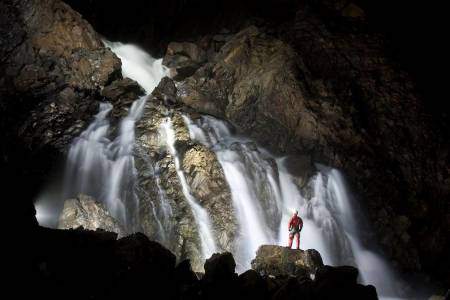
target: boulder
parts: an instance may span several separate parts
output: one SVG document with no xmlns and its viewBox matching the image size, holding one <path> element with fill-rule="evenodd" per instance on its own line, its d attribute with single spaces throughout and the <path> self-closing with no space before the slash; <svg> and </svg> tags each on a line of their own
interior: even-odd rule
<svg viewBox="0 0 450 300">
<path fill-rule="evenodd" d="M 59 218 L 58 227 L 60 229 L 74 229 L 80 227 L 89 230 L 95 230 L 99 229 L 117 233 L 119 237 L 125 235 L 125 231 L 118 221 L 113 218 L 102 203 L 87 195 L 79 194 L 77 198 L 65 200 L 64 207 Z"/>
<path fill-rule="evenodd" d="M 171 76 L 174 80 L 179 81 L 187 77 L 192 75 L 200 66 L 206 59 L 206 55 L 205 51 L 198 47 L 196 44 L 187 42 L 180 43 L 176 42 L 170 42 L 167 48 L 166 54 L 163 59 L 163 64 L 171 69 Z"/>
<path fill-rule="evenodd" d="M 202 293 L 206 299 L 234 299 L 238 297 L 238 277 L 235 271 L 236 265 L 232 253 L 226 252 L 224 253 L 215 253 L 208 259 L 206 261 L 204 266 L 205 274 L 201 280 Z"/>
<path fill-rule="evenodd" d="M 212 224 L 218 237 L 218 243 L 221 249 L 229 251 L 233 250 L 234 241 L 237 229 L 237 223 L 235 217 L 235 210 L 231 198 L 231 193 L 222 168 L 214 152 L 203 145 L 195 144 L 186 150 L 183 157 L 183 168 L 185 172 L 187 181 L 191 189 L 192 193 L 202 206 L 205 207 L 211 217 Z"/>
<path fill-rule="evenodd" d="M 357 283 L 358 271 L 355 267 L 347 266 L 334 267 L 328 266 L 322 266 L 317 271 L 313 286 L 315 296 L 319 299 L 364 299 L 377 300 L 378 298 L 376 290 L 374 286 L 370 285 L 365 286 Z"/>
<path fill-rule="evenodd" d="M 267 285 L 265 281 L 259 273 L 251 269 L 239 275 L 238 279 L 239 289 L 239 294 L 241 299 L 268 299 L 268 289 Z"/>
<path fill-rule="evenodd" d="M 136 233 L 118 240 L 114 248 L 115 265 L 115 285 L 112 289 L 114 298 L 130 297 L 136 299 L 142 296 L 142 289 L 135 287 L 147 287 L 153 294 L 157 298 L 161 298 L 164 294 L 168 299 L 174 292 L 173 286 L 174 270 L 176 262 L 176 257 L 167 249 L 157 242 L 151 241 L 142 233 Z"/>
<path fill-rule="evenodd" d="M 202 280 L 207 282 L 210 281 L 231 280 L 237 278 L 237 274 L 235 272 L 236 263 L 235 262 L 232 254 L 228 252 L 223 253 L 214 253 L 210 258 L 206 260 L 205 265 L 204 263 L 205 274 Z"/>
<path fill-rule="evenodd" d="M 117 80 L 112 83 L 101 90 L 101 96 L 105 97 L 106 100 L 114 105 L 117 105 L 129 107 L 134 100 L 141 96 L 145 94 L 145 92 L 139 84 L 135 81 L 129 78 L 125 78 L 123 79 Z"/>
<path fill-rule="evenodd" d="M 162 78 L 157 87 L 153 90 L 152 94 L 152 98 L 155 102 L 165 104 L 163 105 L 169 106 L 167 107 L 173 106 L 178 103 L 177 94 L 177 89 L 173 80 L 168 77 L 163 77 L 165 78 Z"/>
<path fill-rule="evenodd" d="M 253 269 L 263 275 L 282 276 L 309 276 L 314 275 L 319 268 L 323 266 L 322 259 L 318 251 L 313 249 L 303 250 L 296 250 L 281 246 L 269 245 L 261 245 L 257 251 L 255 259 L 251 263 L 252 269 Z"/>
<path fill-rule="evenodd" d="M 191 265 L 189 260 L 182 260 L 176 267 L 174 271 L 174 279 L 173 283 L 176 288 L 176 295 L 175 299 L 197 299 L 199 292 L 199 280 L 197 274 L 192 270 Z"/>
</svg>

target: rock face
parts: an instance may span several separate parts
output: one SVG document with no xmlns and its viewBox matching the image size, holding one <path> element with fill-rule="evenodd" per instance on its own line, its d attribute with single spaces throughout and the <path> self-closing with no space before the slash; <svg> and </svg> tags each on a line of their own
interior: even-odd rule
<svg viewBox="0 0 450 300">
<path fill-rule="evenodd" d="M 253 269 L 262 275 L 285 276 L 291 275 L 292 276 L 306 276 L 314 275 L 318 269 L 322 267 L 323 265 L 322 259 L 319 253 L 315 249 L 301 250 L 296 250 L 281 246 L 267 245 L 263 245 L 257 250 L 255 259 L 251 263 Z"/>
<path fill-rule="evenodd" d="M 105 48 L 99 36 L 87 22 L 67 5 L 60 0 L 7 0 L 0 2 L 0 129 L 4 135 L 4 141 L 0 148 L 0 160 L 2 175 L 8 176 L 4 186 L 11 187 L 7 193 L 18 193 L 27 201 L 34 199 L 44 183 L 48 182 L 51 171 L 59 163 L 73 138 L 79 135 L 98 111 L 99 102 L 106 99 L 100 95 L 100 90 L 121 77 L 121 62 L 109 49 Z M 18 190 L 14 188 L 20 182 L 26 182 L 27 189 Z M 17 203 L 20 211 L 27 204 Z"/>
<path fill-rule="evenodd" d="M 159 241 L 173 251 L 180 260 L 189 259 L 195 271 L 203 271 L 203 263 L 199 233 L 196 226 L 191 226 L 196 222 L 190 206 L 185 197 L 175 165 L 174 158 L 169 151 L 166 138 L 161 130 L 161 125 L 168 117 L 171 121 L 176 140 L 175 146 L 183 173 L 191 190 L 192 195 L 201 206 L 205 208 L 211 217 L 211 221 L 218 248 L 222 251 L 233 251 L 233 242 L 237 227 L 230 192 L 220 165 L 212 151 L 191 139 L 186 125 L 183 118 L 183 114 L 189 114 L 185 107 L 175 101 L 168 104 L 168 99 L 175 99 L 176 88 L 172 80 L 167 78 L 162 80 L 150 97 L 141 120 L 137 123 L 136 136 L 136 167 L 139 174 L 141 228 L 146 235 Z"/>
<path fill-rule="evenodd" d="M 112 217 L 104 206 L 88 195 L 80 194 L 77 198 L 69 199 L 65 201 L 63 210 L 59 218 L 58 227 L 60 229 L 75 229 L 79 227 L 89 230 L 95 230 L 99 229 L 117 233 L 119 237 L 124 236 L 125 232 L 120 224 Z"/>
<path fill-rule="evenodd" d="M 19 120 L 15 119 L 13 124 L 6 124 L 16 130 L 20 129 L 20 136 L 35 148 L 49 145 L 63 149 L 80 130 L 86 120 L 90 118 L 97 108 L 98 94 L 99 90 L 121 76 L 121 61 L 109 50 L 104 47 L 98 35 L 86 21 L 68 6 L 60 1 L 54 0 L 37 1 L 29 0 L 25 1 L 5 1 L 1 3 L 2 19 L 8 25 L 21 27 L 11 34 L 2 35 L 2 44 L 9 44 L 12 48 L 2 55 L 0 90 L 2 101 L 2 114 L 19 115 Z"/>
</svg>

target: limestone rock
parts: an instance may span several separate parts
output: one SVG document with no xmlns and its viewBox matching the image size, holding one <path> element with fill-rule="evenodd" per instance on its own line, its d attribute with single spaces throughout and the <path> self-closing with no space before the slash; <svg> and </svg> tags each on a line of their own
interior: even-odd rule
<svg viewBox="0 0 450 300">
<path fill-rule="evenodd" d="M 294 276 L 307 275 L 307 276 L 315 274 L 318 269 L 323 266 L 322 257 L 321 259 L 320 253 L 313 249 L 303 250 L 296 250 L 281 246 L 269 245 L 263 245 L 257 250 L 255 259 L 251 263 L 253 269 L 260 273 L 265 275 L 282 276 L 287 276 L 289 275 Z"/>
<path fill-rule="evenodd" d="M 203 265 L 198 228 L 191 225 L 196 223 L 192 211 L 183 193 L 179 177 L 176 171 L 174 161 L 167 148 L 165 137 L 160 134 L 159 128 L 164 119 L 170 116 L 176 139 L 175 144 L 183 171 L 192 194 L 200 205 L 206 209 L 211 217 L 211 221 L 218 248 L 223 251 L 233 251 L 236 226 L 232 205 L 231 195 L 222 170 L 214 153 L 209 149 L 192 141 L 182 115 L 183 107 L 174 106 L 170 111 L 161 97 L 171 92 L 173 81 L 167 78 L 166 83 L 161 83 L 151 96 L 152 101 L 148 103 L 147 107 L 142 117 L 137 124 L 136 137 L 136 166 L 140 176 L 140 215 L 143 231 L 146 235 L 159 241 L 173 251 L 179 259 L 190 259 L 193 270 L 199 272 L 203 272 Z M 160 196 L 170 207 L 171 215 L 166 217 L 166 222 L 163 217 L 158 220 L 155 214 L 162 214 Z M 162 223 L 167 233 L 164 238 L 158 232 Z"/>
<path fill-rule="evenodd" d="M 89 230 L 95 230 L 99 229 L 117 233 L 119 237 L 125 235 L 125 232 L 120 224 L 112 217 L 104 206 L 104 205 L 98 202 L 94 198 L 80 193 L 77 198 L 69 199 L 65 201 L 63 210 L 59 218 L 58 227 L 60 229 L 74 229 L 80 227 Z"/>
</svg>

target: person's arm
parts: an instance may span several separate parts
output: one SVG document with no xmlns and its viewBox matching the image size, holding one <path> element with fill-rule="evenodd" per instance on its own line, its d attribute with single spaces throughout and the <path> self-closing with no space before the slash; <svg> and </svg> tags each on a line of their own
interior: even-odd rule
<svg viewBox="0 0 450 300">
<path fill-rule="evenodd" d="M 293 218 L 291 218 L 288 223 L 288 230 L 292 230 L 291 229 Z"/>
<path fill-rule="evenodd" d="M 301 231 L 303 227 L 303 222 L 302 218 L 299 217 L 299 230 Z"/>
</svg>

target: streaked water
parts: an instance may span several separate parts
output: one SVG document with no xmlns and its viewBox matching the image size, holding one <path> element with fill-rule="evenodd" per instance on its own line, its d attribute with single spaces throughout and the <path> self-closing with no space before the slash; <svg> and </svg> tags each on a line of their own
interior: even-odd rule
<svg viewBox="0 0 450 300">
<path fill-rule="evenodd" d="M 301 249 L 315 249 L 320 252 L 325 264 L 334 265 L 352 265 L 359 268 L 362 283 L 375 285 L 380 295 L 397 297 L 397 289 L 395 285 L 398 280 L 382 256 L 364 247 L 361 241 L 361 234 L 356 217 L 358 210 L 354 208 L 342 175 L 338 170 L 318 165 L 319 170 L 309 184 L 312 194 L 311 199 L 305 199 L 285 166 L 285 159 L 274 157 L 245 138 L 234 136 L 225 122 L 205 115 L 195 122 L 184 116 L 185 123 L 189 129 L 191 138 L 212 149 L 215 153 L 223 169 L 232 194 L 233 201 L 240 230 L 240 236 L 236 240 L 235 256 L 239 272 L 248 269 L 257 249 L 260 245 L 273 243 L 287 246 L 288 238 L 288 221 L 292 215 L 293 210 L 297 209 L 304 222 L 300 245 Z"/>
<path fill-rule="evenodd" d="M 180 159 L 175 144 L 175 134 L 170 117 L 169 117 L 161 124 L 160 131 L 161 129 L 161 134 L 165 139 L 167 147 L 174 161 L 175 167 L 182 189 L 184 195 L 191 208 L 199 232 L 199 236 L 201 243 L 202 259 L 208 258 L 217 251 L 217 249 L 214 237 L 210 219 L 206 210 L 202 207 L 200 205 L 194 197 L 191 192 L 184 173 L 180 164 Z"/>
<path fill-rule="evenodd" d="M 129 232 L 136 231 L 139 202 L 135 189 L 137 177 L 133 152 L 135 139 L 135 123 L 142 115 L 147 97 L 143 96 L 135 100 L 129 109 L 128 114 L 120 121 L 116 138 L 110 139 L 114 134 L 107 116 L 114 107 L 109 103 L 100 103 L 99 113 L 95 116 L 94 120 L 83 133 L 72 142 L 68 154 L 65 178 L 63 198 L 73 197 L 80 193 L 88 194 L 101 201 L 106 205 L 111 215 L 118 219 Z M 162 66 L 162 59 L 155 59 L 136 46 L 128 44 L 105 42 L 104 43 L 122 60 L 122 75 L 137 81 L 145 90 L 148 95 L 168 72 L 166 68 Z"/>
</svg>

